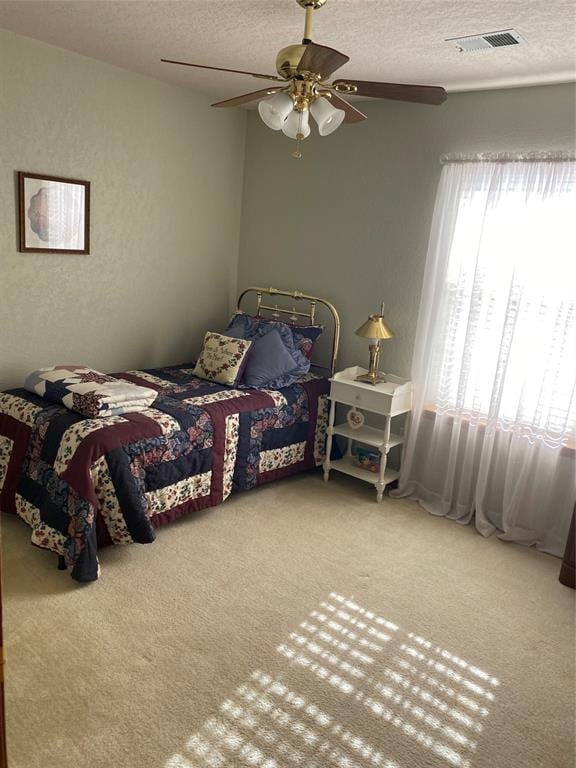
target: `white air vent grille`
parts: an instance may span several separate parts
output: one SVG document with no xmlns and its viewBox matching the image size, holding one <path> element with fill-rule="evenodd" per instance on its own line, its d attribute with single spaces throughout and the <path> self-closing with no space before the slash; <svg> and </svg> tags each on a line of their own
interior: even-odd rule
<svg viewBox="0 0 576 768">
<path fill-rule="evenodd" d="M 447 39 L 446 42 L 452 43 L 462 52 L 466 52 L 477 51 L 516 45 L 525 44 L 524 39 L 513 29 L 491 32 L 479 35 L 473 35 L 456 38 Z"/>
</svg>

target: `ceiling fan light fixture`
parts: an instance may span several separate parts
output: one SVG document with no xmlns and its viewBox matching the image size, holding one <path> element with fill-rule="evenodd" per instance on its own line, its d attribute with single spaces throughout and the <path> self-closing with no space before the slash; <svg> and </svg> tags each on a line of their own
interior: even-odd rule
<svg viewBox="0 0 576 768">
<path fill-rule="evenodd" d="M 341 125 L 345 118 L 346 114 L 344 110 L 335 108 L 325 97 L 319 97 L 310 105 L 310 111 L 318 126 L 319 136 L 326 136 L 334 132 Z"/>
<path fill-rule="evenodd" d="M 213 107 L 235 107 L 257 101 L 259 113 L 264 123 L 273 130 L 282 132 L 288 137 L 297 141 L 291 156 L 302 158 L 301 142 L 310 135 L 309 115 L 311 111 L 318 126 L 320 136 L 326 136 L 338 129 L 342 122 L 353 124 L 366 120 L 367 116 L 345 99 L 344 95 L 394 100 L 439 106 L 448 97 L 443 87 L 345 79 L 332 80 L 335 72 L 349 62 L 350 57 L 331 47 L 315 43 L 312 38 L 313 14 L 328 0 L 296 0 L 305 11 L 304 34 L 301 43 L 284 46 L 276 56 L 276 75 L 161 58 L 163 62 L 188 67 L 247 75 L 262 80 L 272 81 L 274 85 L 213 103 Z M 486 44 L 492 47 L 521 41 L 513 30 L 503 30 L 483 37 Z"/>
<path fill-rule="evenodd" d="M 293 102 L 291 97 L 286 93 L 278 93 L 270 98 L 261 100 L 258 105 L 258 110 L 261 118 L 266 125 L 273 130 L 281 130 L 287 118 L 293 110 Z"/>
<path fill-rule="evenodd" d="M 288 116 L 282 127 L 282 132 L 288 137 L 292 139 L 305 139 L 310 135 L 309 116 L 308 108 L 300 111 L 294 109 Z"/>
</svg>

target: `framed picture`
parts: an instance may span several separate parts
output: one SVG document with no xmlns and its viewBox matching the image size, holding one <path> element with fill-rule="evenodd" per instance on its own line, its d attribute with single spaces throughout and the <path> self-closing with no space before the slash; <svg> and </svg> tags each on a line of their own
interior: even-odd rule
<svg viewBox="0 0 576 768">
<path fill-rule="evenodd" d="M 19 248 L 20 252 L 89 254 L 90 182 L 86 181 L 22 172 L 18 172 L 19 218 Z"/>
</svg>

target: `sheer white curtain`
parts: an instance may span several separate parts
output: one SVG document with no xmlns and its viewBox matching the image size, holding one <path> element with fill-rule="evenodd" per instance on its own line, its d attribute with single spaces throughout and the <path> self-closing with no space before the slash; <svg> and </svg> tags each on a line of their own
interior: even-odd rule
<svg viewBox="0 0 576 768">
<path fill-rule="evenodd" d="M 421 302 L 412 375 L 415 387 L 415 402 L 397 495 L 416 497 L 428 511 L 466 523 L 473 519 L 484 536 L 497 531 L 501 538 L 518 541 L 560 556 L 564 548 L 576 493 L 576 166 L 573 158 L 551 155 L 543 157 L 502 157 L 447 159 L 443 168 L 434 213 Z"/>
</svg>

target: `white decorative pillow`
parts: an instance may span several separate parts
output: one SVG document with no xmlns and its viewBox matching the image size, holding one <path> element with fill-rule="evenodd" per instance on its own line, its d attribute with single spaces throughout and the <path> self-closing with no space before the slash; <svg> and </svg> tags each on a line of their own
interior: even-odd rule
<svg viewBox="0 0 576 768">
<path fill-rule="evenodd" d="M 226 385 L 235 386 L 241 379 L 248 352 L 253 342 L 247 340 L 234 338 L 213 332 L 207 332 L 204 339 L 203 348 L 194 370 L 194 375 L 200 378 Z"/>
</svg>

